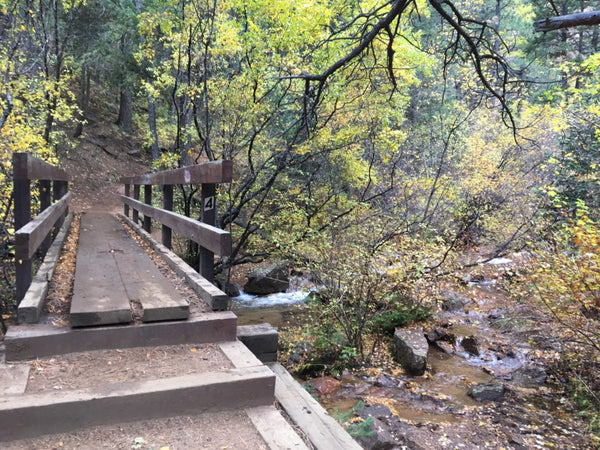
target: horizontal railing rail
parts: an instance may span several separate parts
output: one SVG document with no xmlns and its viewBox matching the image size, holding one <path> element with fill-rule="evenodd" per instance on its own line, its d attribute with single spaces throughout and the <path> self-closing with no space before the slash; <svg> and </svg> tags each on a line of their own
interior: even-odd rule
<svg viewBox="0 0 600 450">
<path fill-rule="evenodd" d="M 210 250 L 214 253 L 220 256 L 229 256 L 231 253 L 232 245 L 231 236 L 229 232 L 176 213 L 163 209 L 151 206 L 144 203 L 125 196 L 122 199 L 124 203 L 137 210 L 145 216 L 149 216 L 156 221 L 168 227 L 173 231 L 195 242 L 201 246 Z"/>
</svg>

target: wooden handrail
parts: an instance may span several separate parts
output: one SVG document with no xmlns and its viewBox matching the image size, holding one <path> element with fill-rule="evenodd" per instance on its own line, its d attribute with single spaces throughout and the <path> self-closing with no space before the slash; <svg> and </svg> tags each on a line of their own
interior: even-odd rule
<svg viewBox="0 0 600 450">
<path fill-rule="evenodd" d="M 162 243 L 171 250 L 171 235 L 173 230 L 201 246 L 199 261 L 201 275 L 209 281 L 213 283 L 214 257 L 215 253 L 220 256 L 230 256 L 232 244 L 230 234 L 215 227 L 216 221 L 216 184 L 233 181 L 233 164 L 231 160 L 208 162 L 172 170 L 121 178 L 124 188 L 125 194 L 122 198 L 124 206 L 124 215 L 128 218 L 132 208 L 132 219 L 136 224 L 139 220 L 139 213 L 143 214 L 143 227 L 146 232 L 151 232 L 151 218 L 162 224 Z M 201 222 L 173 212 L 173 189 L 174 185 L 201 185 Z M 163 208 L 157 208 L 151 205 L 152 201 L 152 185 L 162 186 L 163 196 Z M 140 186 L 144 186 L 144 198 L 142 203 L 140 197 Z"/>
<path fill-rule="evenodd" d="M 13 155 L 13 174 L 14 180 L 39 180 L 62 181 L 70 181 L 66 171 L 36 158 L 29 153 L 17 153 Z"/>
<path fill-rule="evenodd" d="M 230 233 L 210 225 L 203 223 L 191 218 L 163 209 L 154 207 L 128 197 L 122 196 L 123 202 L 147 216 L 170 228 L 174 231 L 188 238 L 211 251 L 220 256 L 228 256 L 231 254 L 232 242 Z"/>
<path fill-rule="evenodd" d="M 72 194 L 69 192 L 60 199 L 60 200 L 49 207 L 37 216 L 37 217 L 21 228 L 15 234 L 15 251 L 21 258 L 30 259 L 40 247 L 54 225 L 67 211 Z"/>
<path fill-rule="evenodd" d="M 232 181 L 233 169 L 232 161 L 231 160 L 209 162 L 177 169 L 145 174 L 136 176 L 121 178 L 121 184 L 142 185 L 159 185 L 212 184 Z"/>
<path fill-rule="evenodd" d="M 14 201 L 15 243 L 16 299 L 18 305 L 24 297 L 31 284 L 33 278 L 32 267 L 32 257 L 38 251 L 42 254 L 46 253 L 53 239 L 51 232 L 53 228 L 56 232 L 60 227 L 67 213 L 71 195 L 67 193 L 69 176 L 66 171 L 33 157 L 30 153 L 15 153 L 12 160 L 13 164 Z M 31 182 L 35 180 L 39 181 L 40 203 L 40 213 L 37 218 L 32 221 L 31 212 Z M 52 206 L 52 199 L 56 201 Z"/>
</svg>

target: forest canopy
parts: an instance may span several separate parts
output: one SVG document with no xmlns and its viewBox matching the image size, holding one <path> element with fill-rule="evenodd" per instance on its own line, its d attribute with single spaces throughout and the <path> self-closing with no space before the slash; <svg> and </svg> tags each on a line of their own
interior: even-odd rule
<svg viewBox="0 0 600 450">
<path fill-rule="evenodd" d="M 525 248 L 539 256 L 543 270 L 530 279 L 545 300 L 571 294 L 571 306 L 549 305 L 567 328 L 573 315 L 588 323 L 600 306 L 598 256 L 600 133 L 600 77 L 599 26 L 573 26 L 543 33 L 534 32 L 533 22 L 574 14 L 588 14 L 600 10 L 599 1 L 481 0 L 367 0 L 0 0 L 0 205 L 3 260 L 12 259 L 12 153 L 27 151 L 56 164 L 75 150 L 93 121 L 114 122 L 116 132 L 139 140 L 145 160 L 156 170 L 221 159 L 233 160 L 236 174 L 231 185 L 219 192 L 218 226 L 232 231 L 235 248 L 214 268 L 224 286 L 237 265 L 284 258 L 312 273 L 326 289 L 333 306 L 346 305 L 344 328 L 348 345 L 361 353 L 363 332 L 378 312 L 394 307 L 399 295 L 420 302 L 420 282 L 450 274 L 464 263 L 464 252 L 476 248 L 488 259 Z M 179 207 L 187 216 L 198 216 L 197 191 L 180 187 Z M 597 352 L 600 340 L 597 331 L 586 336 L 586 342 Z M 555 282 L 551 273 L 569 266 L 568 277 Z"/>
</svg>

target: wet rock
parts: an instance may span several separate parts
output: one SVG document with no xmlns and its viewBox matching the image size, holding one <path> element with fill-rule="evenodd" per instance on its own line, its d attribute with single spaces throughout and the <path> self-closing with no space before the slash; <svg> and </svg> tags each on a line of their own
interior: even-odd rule
<svg viewBox="0 0 600 450">
<path fill-rule="evenodd" d="M 252 268 L 248 273 L 248 280 L 244 287 L 244 291 L 250 294 L 259 295 L 266 295 L 281 292 L 285 292 L 289 286 L 289 262 L 278 262 L 274 263 L 265 264 Z"/>
<path fill-rule="evenodd" d="M 495 401 L 501 399 L 504 395 L 505 391 L 505 387 L 501 384 L 493 383 L 481 383 L 471 387 L 468 391 L 468 395 L 480 402 L 489 401 Z"/>
<path fill-rule="evenodd" d="M 476 356 L 480 356 L 479 341 L 477 337 L 475 336 L 464 337 L 461 343 L 461 345 L 465 351 L 472 355 Z"/>
<path fill-rule="evenodd" d="M 443 300 L 441 306 L 442 310 L 447 311 L 457 311 L 464 308 L 470 301 L 467 297 L 461 294 L 454 291 L 446 291 L 441 293 Z"/>
<path fill-rule="evenodd" d="M 326 377 L 315 378 L 311 380 L 311 385 L 319 394 L 324 395 L 328 395 L 335 392 L 341 388 L 341 382 L 333 377 L 325 376 Z"/>
<path fill-rule="evenodd" d="M 423 332 L 423 328 L 418 328 L 410 329 L 396 328 L 394 336 L 394 342 L 393 357 L 398 362 L 410 373 L 414 375 L 421 375 L 425 373 L 427 361 L 428 343 Z"/>
<path fill-rule="evenodd" d="M 449 342 L 440 340 L 435 343 L 435 344 L 439 349 L 445 353 L 450 355 L 455 353 L 455 349 L 453 345 Z"/>
<path fill-rule="evenodd" d="M 374 418 L 370 433 L 362 433 L 355 436 L 356 441 L 365 449 L 370 450 L 389 450 L 398 448 L 398 445 L 391 433 L 388 430 L 388 425 L 377 419 Z"/>
<path fill-rule="evenodd" d="M 398 380 L 393 377 L 387 374 L 383 374 L 377 378 L 375 382 L 375 386 L 382 387 L 390 387 L 394 388 L 398 386 Z"/>
<path fill-rule="evenodd" d="M 425 336 L 430 343 L 434 343 L 438 341 L 446 341 L 454 344 L 456 340 L 456 336 L 444 328 L 436 327 L 428 331 Z"/>
<path fill-rule="evenodd" d="M 312 347 L 310 343 L 304 342 L 300 342 L 295 346 L 294 350 L 290 356 L 288 360 L 288 365 L 296 364 L 299 363 L 311 353 Z"/>
<path fill-rule="evenodd" d="M 463 278 L 462 282 L 465 284 L 476 283 L 481 283 L 485 281 L 485 276 L 481 274 L 468 274 L 467 276 Z"/>
<path fill-rule="evenodd" d="M 372 417 L 376 419 L 385 418 L 390 417 L 392 414 L 391 410 L 386 406 L 379 403 L 375 403 L 375 404 L 368 406 L 363 407 L 357 414 L 364 419 L 368 419 L 368 417 Z"/>
<path fill-rule="evenodd" d="M 532 388 L 537 387 L 545 383 L 547 375 L 546 371 L 540 367 L 529 366 L 531 367 L 524 367 L 519 369 L 512 374 L 512 378 L 513 382 L 520 386 L 528 388 Z"/>
<path fill-rule="evenodd" d="M 227 282 L 225 285 L 220 284 L 220 287 L 223 292 L 230 297 L 238 297 L 240 294 L 240 287 L 234 283 Z"/>
</svg>

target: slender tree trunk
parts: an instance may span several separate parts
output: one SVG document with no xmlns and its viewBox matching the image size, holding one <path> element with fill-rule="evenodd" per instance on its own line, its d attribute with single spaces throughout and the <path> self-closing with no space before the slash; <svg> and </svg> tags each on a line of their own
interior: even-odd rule
<svg viewBox="0 0 600 450">
<path fill-rule="evenodd" d="M 76 138 L 82 135 L 84 123 L 89 107 L 90 94 L 91 80 L 90 72 L 86 64 L 82 64 L 82 70 L 80 80 L 80 84 L 79 107 L 81 114 L 74 133 L 74 138 Z"/>
<path fill-rule="evenodd" d="M 129 133 L 133 131 L 132 118 L 133 114 L 132 109 L 132 89 L 130 85 L 126 84 L 121 87 L 120 93 L 119 112 L 118 118 L 116 123 L 122 131 Z"/>
<path fill-rule="evenodd" d="M 148 114 L 149 128 L 151 133 L 152 139 L 152 143 L 151 148 L 153 162 L 159 159 L 160 155 L 158 137 L 156 121 L 156 106 L 152 95 L 148 92 Z"/>
</svg>

